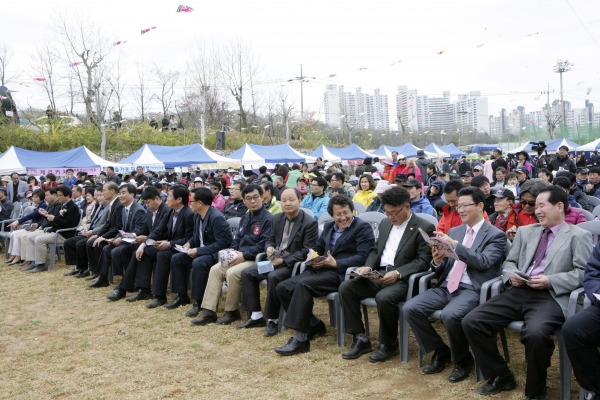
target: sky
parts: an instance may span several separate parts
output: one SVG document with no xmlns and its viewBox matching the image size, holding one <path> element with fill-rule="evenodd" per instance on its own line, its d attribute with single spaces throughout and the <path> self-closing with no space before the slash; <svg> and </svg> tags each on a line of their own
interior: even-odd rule
<svg viewBox="0 0 600 400">
<path fill-rule="evenodd" d="M 112 53 L 132 73 L 137 62 L 149 66 L 154 62 L 167 68 L 185 69 L 186 56 L 198 40 L 211 41 L 218 45 L 239 36 L 251 44 L 263 67 L 256 91 L 265 92 L 299 75 L 302 63 L 304 75 L 317 78 L 304 85 L 304 109 L 323 113 L 323 95 L 326 84 L 344 85 L 346 91 L 354 92 L 357 87 L 370 94 L 376 87 L 389 96 L 390 120 L 394 120 L 397 86 L 406 85 L 423 95 L 441 97 L 443 91 L 450 91 L 453 101 L 458 94 L 479 91 L 488 98 L 490 114 L 498 115 L 501 108 L 510 110 L 523 105 L 528 112 L 538 110 L 546 103 L 546 95 L 534 98 L 550 85 L 550 101 L 560 97 L 559 75 L 552 72 L 557 59 L 569 60 L 574 65 L 572 71 L 564 74 L 564 97 L 575 108 L 582 108 L 586 98 L 600 105 L 600 0 L 538 0 L 389 1 L 378 0 L 362 1 L 307 0 L 302 2 L 263 0 L 246 1 L 227 0 L 204 2 L 193 0 L 139 2 L 49 0 L 26 3 L 10 2 L 3 4 L 2 41 L 14 51 L 13 66 L 22 72 L 18 81 L 8 85 L 19 108 L 29 104 L 44 108 L 48 102 L 41 89 L 36 87 L 29 69 L 31 55 L 44 39 L 52 38 L 51 20 L 57 11 L 79 13 L 100 26 L 111 40 L 129 40 Z M 300 84 L 287 84 L 284 90 L 289 90 L 296 102 L 296 111 L 300 108 Z M 190 15 L 174 13 L 180 3 L 195 9 Z M 143 36 L 139 30 L 152 26 L 158 27 Z M 134 106 L 130 104 L 130 113 L 135 115 Z M 586 97 L 587 88 L 593 89 Z"/>
</svg>

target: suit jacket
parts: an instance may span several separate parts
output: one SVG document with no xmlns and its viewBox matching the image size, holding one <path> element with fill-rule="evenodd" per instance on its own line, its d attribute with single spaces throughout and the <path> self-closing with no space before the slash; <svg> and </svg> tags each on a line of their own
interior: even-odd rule
<svg viewBox="0 0 600 400">
<path fill-rule="evenodd" d="M 504 258 L 507 241 L 506 234 L 502 231 L 489 223 L 484 221 L 473 242 L 470 249 L 462 244 L 467 231 L 467 225 L 463 224 L 457 227 L 450 229 L 449 236 L 458 242 L 455 251 L 459 257 L 467 266 L 466 270 L 470 280 L 475 290 L 479 293 L 483 283 L 501 275 L 500 268 Z M 435 271 L 438 279 L 438 286 L 446 280 L 451 270 L 455 263 L 455 259 L 445 258 L 440 265 Z"/>
<path fill-rule="evenodd" d="M 176 243 L 177 244 L 182 245 L 189 241 L 194 232 L 194 214 L 188 205 L 184 205 L 180 210 L 174 229 L 173 228 L 173 209 L 169 209 L 169 212 L 160 220 L 160 225 L 153 230 L 147 237 L 154 240 L 166 240 L 170 242 L 172 249 Z"/>
<path fill-rule="evenodd" d="M 401 275 L 403 280 L 407 282 L 410 276 L 415 273 L 425 271 L 429 268 L 429 264 L 432 259 L 431 249 L 418 230 L 419 227 L 432 236 L 435 229 L 434 225 L 419 217 L 412 213 L 398 247 L 396 253 L 394 260 L 394 265 L 396 269 Z M 389 219 L 385 218 L 381 223 L 379 227 L 379 234 L 375 247 L 367 259 L 365 265 L 373 269 L 378 269 L 381 265 L 381 259 L 391 230 L 393 225 Z"/>
<path fill-rule="evenodd" d="M 587 296 L 593 305 L 600 306 L 600 302 L 594 295 L 594 293 L 600 293 L 600 245 L 597 243 L 593 250 L 592 256 L 589 259 L 587 263 L 584 275 L 583 284 L 584 289 Z"/>
<path fill-rule="evenodd" d="M 117 197 L 111 207 L 109 202 L 105 207 L 110 207 L 110 212 L 107 219 L 105 223 L 100 229 L 98 235 L 107 239 L 116 237 L 118 233 L 118 230 L 121 230 L 123 226 L 123 205 Z M 108 210 L 104 211 L 107 212 Z"/>
<path fill-rule="evenodd" d="M 53 203 L 48 205 L 47 211 L 48 215 L 54 215 L 55 217 L 58 216 L 62 206 L 62 205 L 58 200 Z M 49 228 L 53 226 L 53 223 L 49 221 L 45 218 L 44 221 L 41 226 L 41 229 Z"/>
<path fill-rule="evenodd" d="M 318 236 L 318 225 L 317 221 L 306 213 L 301 210 L 300 211 L 294 222 L 290 235 L 287 247 L 284 249 L 290 254 L 283 258 L 284 264 L 291 268 L 297 262 L 301 262 L 305 260 L 311 248 L 315 246 Z M 283 237 L 283 233 L 287 216 L 284 212 L 273 215 L 271 226 L 271 233 L 265 244 L 265 250 L 269 247 L 276 247 L 280 245 Z"/>
<path fill-rule="evenodd" d="M 336 259 L 340 281 L 344 281 L 345 273 L 347 268 L 364 266 L 367 259 L 374 247 L 374 235 L 373 230 L 370 224 L 356 217 L 355 216 L 349 227 L 345 229 L 337 240 L 334 247 L 331 249 L 331 239 L 333 234 L 335 222 L 333 220 L 326 222 L 321 235 L 318 239 L 314 249 L 319 255 L 326 256 L 330 250 L 332 257 Z"/>
<path fill-rule="evenodd" d="M 229 224 L 221 212 L 216 208 L 211 206 L 205 215 L 204 220 L 197 214 L 194 215 L 194 233 L 192 237 L 189 241 L 190 247 L 197 249 L 197 256 L 212 255 L 215 263 L 218 261 L 218 251 L 230 248 L 233 241 L 233 236 Z M 200 227 L 202 224 L 202 231 L 200 234 Z M 204 247 L 200 247 L 202 242 Z"/>
<path fill-rule="evenodd" d="M 108 209 L 106 205 L 102 213 L 96 222 L 93 229 L 92 230 L 92 234 L 97 236 L 99 232 L 100 232 L 104 225 L 108 220 L 108 218 L 109 214 Z M 93 217 L 91 221 L 92 223 L 97 216 L 97 215 L 100 210 L 101 206 L 99 206 L 95 212 Z M 91 224 L 90 222 L 90 226 L 91 228 Z"/>
<path fill-rule="evenodd" d="M 571 292 L 581 286 L 585 267 L 592 252 L 593 246 L 590 232 L 565 223 L 558 232 L 547 253 L 544 274 L 548 277 L 552 287 L 549 292 L 561 307 L 565 316 Z M 503 269 L 525 271 L 530 267 L 544 229 L 540 224 L 536 223 L 531 225 L 523 226 L 518 229 L 509 254 L 503 265 Z M 503 273 L 503 279 L 505 283 L 509 280 L 511 274 Z"/>
<path fill-rule="evenodd" d="M 79 224 L 80 218 L 80 210 L 78 206 L 70 199 L 66 204 L 62 205 L 59 209 L 58 216 L 57 214 L 52 222 L 50 222 L 52 225 L 50 232 L 55 232 L 60 229 L 75 228 Z M 60 234 L 66 239 L 75 236 L 76 231 L 72 231 L 64 232 Z"/>
<path fill-rule="evenodd" d="M 19 201 L 26 201 L 25 196 L 25 195 L 28 190 L 28 186 L 26 182 L 19 179 L 19 183 L 17 189 L 17 195 L 20 195 L 21 197 Z M 7 196 L 11 203 L 13 202 L 14 191 L 13 190 L 13 184 L 12 179 L 11 181 L 7 183 Z"/>
<path fill-rule="evenodd" d="M 144 230 L 146 226 L 146 210 L 138 203 L 134 201 L 130 206 L 129 215 L 127 219 L 126 224 L 122 229 L 125 232 L 130 233 L 134 233 L 137 235 L 141 235 Z M 126 215 L 126 210 L 123 205 L 122 214 L 122 219 L 125 223 Z M 121 237 L 120 232 L 116 237 Z"/>
<path fill-rule="evenodd" d="M 146 212 L 146 220 L 143 231 L 137 236 L 145 235 L 143 236 L 148 236 L 155 228 L 159 226 L 163 218 L 170 212 L 170 208 L 162 201 L 157 211 L 156 217 L 154 218 L 154 222 L 152 221 L 153 213 L 149 211 Z"/>
</svg>

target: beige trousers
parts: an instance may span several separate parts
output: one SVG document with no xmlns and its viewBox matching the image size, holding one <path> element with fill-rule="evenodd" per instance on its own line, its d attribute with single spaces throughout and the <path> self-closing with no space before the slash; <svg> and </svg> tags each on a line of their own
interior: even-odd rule
<svg viewBox="0 0 600 400">
<path fill-rule="evenodd" d="M 34 261 L 35 254 L 33 250 L 30 252 L 31 258 L 27 258 L 27 254 L 28 238 L 32 237 L 33 238 L 40 235 L 45 234 L 42 229 L 26 233 L 18 237 L 19 242 L 21 258 L 23 260 L 30 261 Z M 31 245 L 33 246 L 34 241 Z"/>
<path fill-rule="evenodd" d="M 212 266 L 210 271 L 207 285 L 202 302 L 201 307 L 216 312 L 221 291 L 223 281 L 227 280 L 228 288 L 224 310 L 229 311 L 240 310 L 241 294 L 241 272 L 245 269 L 254 265 L 255 261 L 246 261 L 232 267 L 222 267 L 220 262 Z"/>
</svg>

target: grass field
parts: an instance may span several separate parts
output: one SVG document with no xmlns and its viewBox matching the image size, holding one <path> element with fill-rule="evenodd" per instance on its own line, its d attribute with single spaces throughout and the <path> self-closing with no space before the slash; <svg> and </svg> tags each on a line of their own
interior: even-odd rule
<svg viewBox="0 0 600 400">
<path fill-rule="evenodd" d="M 110 302 L 104 298 L 112 288 L 90 289 L 79 279 L 61 276 L 69 269 L 59 262 L 55 271 L 33 274 L 19 272 L 15 266 L 7 266 L 2 258 L 0 271 L 0 398 L 5 399 L 157 399 L 162 398 L 186 399 L 307 398 L 342 399 L 484 399 L 476 393 L 477 384 L 473 375 L 459 384 L 448 384 L 449 367 L 439 375 L 424 376 L 417 367 L 417 346 L 411 331 L 409 362 L 402 365 L 397 358 L 382 364 L 370 364 L 367 356 L 351 361 L 341 359 L 342 348 L 337 347 L 335 328 L 328 328 L 327 334 L 312 341 L 310 353 L 289 357 L 280 357 L 272 349 L 287 343 L 291 330 L 267 339 L 262 336 L 262 328 L 241 332 L 230 326 L 193 327 L 184 315 L 185 310 L 147 309 L 144 303 Z M 493 399 L 523 399 L 525 369 L 523 348 L 514 332 L 508 332 L 511 355 L 511 367 L 519 384 L 516 390 L 499 394 Z M 558 354 L 556 350 L 549 373 L 549 394 L 551 399 L 559 399 Z M 373 345 L 377 346 L 377 316 L 373 309 L 370 314 Z M 327 303 L 318 301 L 315 314 L 327 322 Z M 573 378 L 572 397 L 576 398 L 578 386 Z"/>
</svg>

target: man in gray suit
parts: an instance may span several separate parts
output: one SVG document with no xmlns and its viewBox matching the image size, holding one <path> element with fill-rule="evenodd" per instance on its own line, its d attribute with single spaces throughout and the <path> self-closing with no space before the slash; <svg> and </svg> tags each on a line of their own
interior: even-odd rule
<svg viewBox="0 0 600 400">
<path fill-rule="evenodd" d="M 436 231 L 437 236 L 446 241 L 455 249 L 458 259 L 449 258 L 436 248 L 432 248 L 433 260 L 431 266 L 435 272 L 438 282 L 437 286 L 413 298 L 404 305 L 404 313 L 414 332 L 422 352 L 427 353 L 435 351 L 430 363 L 422 371 L 426 374 L 433 374 L 441 372 L 449 362 L 456 364 L 448 379 L 450 383 L 460 382 L 468 377 L 473 367 L 473 358 L 469 350 L 469 344 L 461 326 L 462 319 L 479 304 L 480 292 L 483 283 L 500 275 L 500 268 L 507 242 L 505 233 L 484 220 L 485 204 L 485 194 L 477 187 L 467 187 L 458 191 L 458 202 L 456 207 L 463 224 L 450 229 L 448 235 Z M 431 313 L 442 308 L 441 319 L 446 329 L 450 346 L 446 345 L 428 318 Z"/>
<path fill-rule="evenodd" d="M 11 182 L 7 182 L 7 190 L 8 194 L 7 196 L 10 202 L 25 202 L 26 200 L 25 195 L 28 190 L 28 186 L 26 182 L 19 179 L 19 175 L 14 171 L 11 175 Z"/>
<path fill-rule="evenodd" d="M 387 218 L 383 220 L 379 228 L 379 233 L 375 248 L 369 255 L 363 267 L 355 269 L 359 273 L 365 273 L 377 269 L 383 277 L 377 280 L 362 278 L 347 280 L 340 285 L 339 290 L 346 332 L 353 335 L 352 347 L 341 356 L 346 359 L 353 359 L 372 351 L 370 339 L 366 335 L 361 313 L 361 300 L 375 296 L 380 323 L 379 332 L 379 349 L 368 358 L 372 362 L 384 362 L 398 353 L 398 327 L 399 311 L 398 304 L 406 299 L 409 277 L 415 273 L 426 271 L 431 260 L 431 253 L 428 245 L 420 233 L 419 228 L 432 235 L 435 226 L 411 213 L 409 192 L 402 187 L 395 187 L 386 191 L 381 198 Z"/>
<path fill-rule="evenodd" d="M 515 378 L 497 349 L 496 334 L 513 321 L 525 321 L 521 333 L 521 341 L 525 346 L 527 369 L 525 393 L 528 399 L 547 399 L 546 381 L 547 371 L 554 348 L 554 341 L 551 335 L 564 324 L 570 293 L 581 285 L 585 267 L 592 251 L 592 241 L 590 232 L 564 222 L 568 203 L 567 194 L 558 186 L 550 186 L 541 190 L 536 200 L 535 214 L 540 223 L 519 227 L 507 260 L 503 265 L 503 280 L 508 287 L 504 293 L 494 297 L 471 312 L 463 320 L 462 325 L 482 373 L 489 381 L 477 389 L 480 394 L 492 395 L 504 390 L 514 389 L 516 385 Z M 525 278 L 519 277 L 517 272 L 527 274 Z"/>
</svg>

